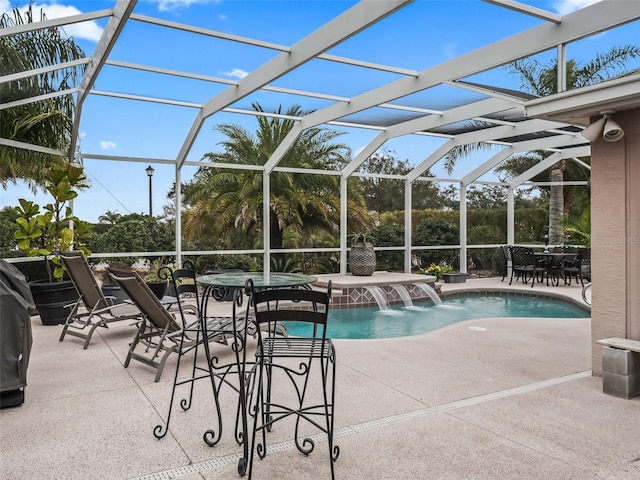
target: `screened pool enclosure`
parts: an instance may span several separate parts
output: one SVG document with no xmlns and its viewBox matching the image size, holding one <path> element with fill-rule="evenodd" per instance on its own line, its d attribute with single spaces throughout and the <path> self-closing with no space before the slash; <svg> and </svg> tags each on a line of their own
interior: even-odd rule
<svg viewBox="0 0 640 480">
<path fill-rule="evenodd" d="M 563 15 L 551 10 L 551 2 L 522 2 L 498 0 L 464 2 L 395 0 L 316 2 L 258 2 L 236 14 L 226 19 L 217 3 L 183 5 L 203 12 L 194 21 L 166 7 L 173 2 L 152 3 L 122 0 L 82 2 L 67 16 L 1 29 L 0 39 L 39 29 L 91 25 L 99 32 L 98 40 L 84 48 L 87 58 L 18 72 L 2 72 L 1 82 L 11 82 L 52 71 L 64 72 L 80 63 L 85 64 L 84 77 L 44 93 L 19 92 L 19 98 L 2 99 L 2 110 L 71 95 L 76 105 L 68 151 L 1 138 L 2 148 L 39 151 L 90 162 L 113 162 L 115 176 L 123 162 L 136 163 L 141 170 L 148 164 L 168 175 L 178 188 L 199 166 L 262 171 L 264 199 L 270 199 L 270 174 L 279 171 L 340 177 L 340 246 L 333 249 L 306 249 L 302 251 L 339 252 L 342 272 L 346 274 L 349 226 L 347 219 L 347 179 L 359 176 L 402 179 L 405 185 L 404 209 L 405 239 L 397 248 L 404 252 L 404 271 L 411 272 L 412 252 L 424 246 L 412 245 L 412 188 L 418 182 L 442 182 L 457 185 L 460 205 L 460 270 L 467 271 L 466 192 L 470 184 L 501 185 L 507 190 L 507 243 L 514 243 L 514 192 L 561 160 L 573 162 L 590 155 L 590 143 L 581 133 L 595 113 L 551 119 L 535 110 L 539 97 L 523 91 L 517 79 L 507 73 L 506 66 L 522 59 L 557 63 L 557 96 L 566 102 L 567 111 L 576 111 L 580 104 L 575 94 L 593 90 L 604 106 L 610 98 L 639 96 L 640 76 L 638 60 L 626 66 L 626 74 L 604 79 L 601 83 L 568 90 L 567 64 L 572 58 L 585 63 L 602 50 L 638 41 L 640 2 L 605 0 Z M 222 123 L 241 123 L 258 115 L 294 120 L 295 126 L 263 165 L 216 164 L 202 158 L 222 140 L 213 127 Z M 353 146 L 349 165 L 337 172 L 278 165 L 301 133 L 316 126 L 344 131 L 340 141 Z M 411 151 L 412 171 L 402 176 L 364 173 L 360 167 L 372 155 L 386 148 Z M 540 149 L 552 153 L 521 175 L 501 183 L 493 172 L 496 167 L 514 156 Z M 483 142 L 494 147 L 459 163 L 450 175 L 441 168 L 451 150 Z M 101 150 L 95 142 L 106 131 L 114 139 L 126 132 L 140 141 L 122 144 L 116 152 Z M 179 190 L 175 197 L 177 260 L 184 256 L 181 227 L 182 202 Z M 263 221 L 264 271 L 270 270 L 270 254 L 290 251 L 270 248 L 270 222 Z M 279 106 L 300 105 L 302 114 L 293 118 L 277 111 Z M 264 201 L 262 218 L 269 218 L 270 201 Z M 258 113 L 251 106 L 258 102 L 265 111 Z M 438 53 L 450 47 L 449 56 Z"/>
</svg>

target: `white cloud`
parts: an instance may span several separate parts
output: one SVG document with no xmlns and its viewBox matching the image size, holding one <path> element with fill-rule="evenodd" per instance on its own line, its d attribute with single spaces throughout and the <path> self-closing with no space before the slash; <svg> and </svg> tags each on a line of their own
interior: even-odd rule
<svg viewBox="0 0 640 480">
<path fill-rule="evenodd" d="M 117 146 L 118 145 L 114 142 L 108 141 L 101 141 L 100 143 L 100 147 L 104 150 L 111 151 L 109 150 L 114 150 Z"/>
<path fill-rule="evenodd" d="M 599 0 L 561 0 L 554 3 L 554 7 L 557 12 L 562 15 L 568 14 L 598 2 Z"/>
<path fill-rule="evenodd" d="M 55 3 L 41 3 L 43 4 L 33 3 L 34 20 L 39 22 L 41 10 L 44 11 L 46 18 L 50 20 L 70 16 L 77 15 L 83 13 L 74 6 L 68 6 Z M 94 20 L 85 22 L 63 26 L 64 33 L 68 36 L 72 36 L 76 39 L 80 38 L 97 42 L 101 37 L 103 30 Z M 6 13 L 12 16 L 12 9 L 9 0 L 0 0 L 0 14 Z M 19 11 L 24 12 L 29 6 L 22 6 Z"/>
<path fill-rule="evenodd" d="M 159 0 L 158 1 L 158 11 L 165 11 L 176 10 L 184 8 L 188 8 L 191 4 L 202 4 L 209 3 L 213 0 Z M 214 0 L 212 2 L 218 3 L 219 0 Z"/>
<path fill-rule="evenodd" d="M 235 68 L 230 71 L 227 71 L 223 72 L 223 74 L 230 77 L 242 79 L 248 75 L 248 72 L 245 71 L 241 69 Z"/>
</svg>

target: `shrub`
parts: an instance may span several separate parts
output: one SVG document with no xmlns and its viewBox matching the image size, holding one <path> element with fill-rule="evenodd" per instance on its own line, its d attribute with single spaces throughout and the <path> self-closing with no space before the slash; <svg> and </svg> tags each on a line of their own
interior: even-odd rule
<svg viewBox="0 0 640 480">
<path fill-rule="evenodd" d="M 424 246 L 449 245 L 457 245 L 459 242 L 459 227 L 444 220 L 434 220 L 426 219 L 417 226 L 413 241 L 413 245 Z M 446 249 L 444 250 L 424 250 L 415 253 L 421 265 L 437 264 L 458 265 L 458 249 Z"/>
</svg>

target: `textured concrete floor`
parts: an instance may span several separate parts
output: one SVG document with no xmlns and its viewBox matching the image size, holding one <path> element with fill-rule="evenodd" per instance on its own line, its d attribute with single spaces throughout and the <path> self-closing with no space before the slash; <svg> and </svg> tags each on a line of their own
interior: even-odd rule
<svg viewBox="0 0 640 480">
<path fill-rule="evenodd" d="M 335 438 L 341 453 L 335 465 L 337 479 L 640 479 L 640 398 L 625 400 L 602 394 L 602 379 L 590 376 L 590 319 L 488 319 L 466 321 L 420 336 L 398 339 L 336 341 L 338 358 Z M 154 372 L 136 361 L 126 370 L 122 364 L 135 329 L 124 322 L 99 331 L 88 350 L 82 350 L 82 340 L 70 337 L 59 343 L 60 326 L 42 326 L 34 316 L 34 340 L 24 405 L 0 411 L 0 478 L 5 479 L 237 479 L 237 461 L 241 450 L 233 439 L 234 396 L 230 388 L 221 390 L 223 430 L 219 445 L 210 448 L 201 440 L 204 431 L 214 425 L 214 404 L 209 382 L 198 381 L 192 408 L 186 412 L 177 409 L 166 437 L 158 441 L 151 432 L 167 412 L 175 360 L 170 360 L 160 383 L 154 383 Z M 254 466 L 254 479 L 309 479 L 330 478 L 326 442 L 318 441 L 314 452 L 305 458 L 292 447 L 290 425 L 277 425 L 269 435 L 269 445 L 276 448 Z M 514 283 L 511 288 L 497 278 L 443 285 L 444 294 L 455 289 L 485 290 L 520 289 L 531 293 L 531 288 Z M 546 294 L 568 296 L 580 301 L 579 287 L 535 287 Z M 214 346 L 221 359 L 230 358 L 229 347 Z"/>
</svg>

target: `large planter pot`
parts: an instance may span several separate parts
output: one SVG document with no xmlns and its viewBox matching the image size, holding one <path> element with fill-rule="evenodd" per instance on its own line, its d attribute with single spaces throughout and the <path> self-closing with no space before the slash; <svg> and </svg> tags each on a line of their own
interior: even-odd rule
<svg viewBox="0 0 640 480">
<path fill-rule="evenodd" d="M 467 273 L 463 273 L 458 272 L 454 273 L 444 273 L 443 276 L 445 283 L 465 283 L 467 278 Z"/>
<path fill-rule="evenodd" d="M 37 310 L 41 320 L 44 325 L 55 325 L 64 324 L 70 312 L 70 308 L 63 308 L 67 305 L 72 304 L 79 298 L 76 289 L 71 281 L 54 282 L 42 281 L 32 281 L 29 285 Z"/>
<path fill-rule="evenodd" d="M 167 282 L 146 282 L 149 287 L 158 299 L 162 299 L 166 292 L 167 288 Z"/>
<path fill-rule="evenodd" d="M 376 267 L 376 257 L 373 244 L 369 243 L 363 244 L 353 244 L 349 252 L 349 268 L 353 276 L 372 276 Z"/>
</svg>

